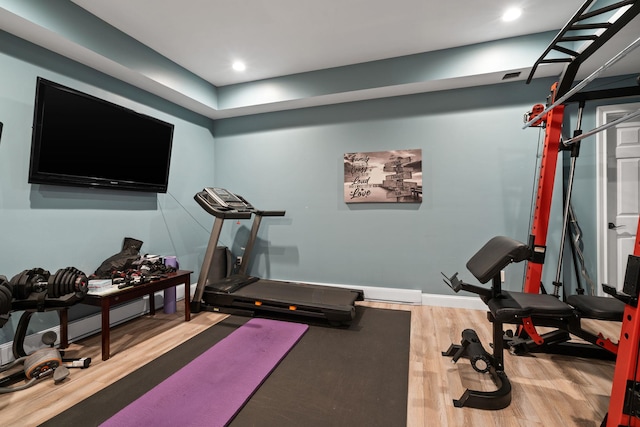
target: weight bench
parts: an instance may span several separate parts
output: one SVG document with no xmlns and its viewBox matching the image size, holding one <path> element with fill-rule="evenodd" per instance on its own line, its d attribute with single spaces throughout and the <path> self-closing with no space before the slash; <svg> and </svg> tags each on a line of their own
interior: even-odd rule
<svg viewBox="0 0 640 427">
<path fill-rule="evenodd" d="M 580 318 L 591 318 L 605 320 L 622 320 L 624 303 L 612 298 L 575 295 L 570 298 L 571 305 L 566 303 L 551 295 L 501 290 L 501 271 L 510 264 L 532 259 L 532 250 L 528 245 L 505 236 L 498 236 L 491 239 L 467 262 L 466 267 L 476 278 L 482 284 L 492 281 L 491 289 L 465 283 L 457 278 L 457 273 L 444 281 L 456 292 L 463 290 L 477 294 L 489 309 L 488 318 L 493 324 L 493 355 L 486 352 L 472 330 L 464 330 L 461 345 L 453 345 L 442 355 L 452 356 L 455 363 L 461 357 L 469 358 L 475 370 L 479 372 L 489 372 L 498 389 L 492 392 L 486 392 L 467 389 L 459 400 L 454 400 L 454 406 L 459 407 L 465 406 L 483 409 L 501 409 L 508 406 L 511 400 L 511 386 L 505 373 L 503 356 L 505 341 L 515 354 L 526 343 L 526 339 L 509 335 L 505 339 L 504 324 L 515 324 L 520 326 L 537 346 L 547 344 L 544 336 L 537 333 L 535 326 L 555 327 L 561 330 L 566 342 L 569 334 L 573 334 L 615 355 L 617 345 L 599 335 L 595 335 L 581 328 Z M 483 361 L 478 368 L 478 361 Z"/>
</svg>

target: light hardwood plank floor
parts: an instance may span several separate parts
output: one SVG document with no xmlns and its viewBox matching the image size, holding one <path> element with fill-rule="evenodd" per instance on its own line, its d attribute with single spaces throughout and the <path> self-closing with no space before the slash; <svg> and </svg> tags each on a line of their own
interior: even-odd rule
<svg viewBox="0 0 640 427">
<path fill-rule="evenodd" d="M 367 306 L 412 311 L 407 416 L 409 427 L 435 426 L 522 427 L 599 427 L 607 410 L 614 367 L 612 362 L 542 354 L 531 356 L 513 356 L 505 352 L 505 369 L 513 388 L 511 405 L 503 410 L 493 411 L 453 407 L 452 400 L 460 397 L 465 389 L 491 390 L 495 388 L 488 376 L 476 372 L 466 360 L 462 359 L 456 364 L 440 354 L 452 343 L 460 344 L 462 330 L 469 328 L 475 329 L 487 350 L 491 341 L 491 326 L 484 311 L 370 302 L 363 302 Z M 111 329 L 111 358 L 107 361 L 101 361 L 100 335 L 95 335 L 71 344 L 67 352 L 67 357 L 92 357 L 90 369 L 72 369 L 69 377 L 57 386 L 49 378 L 26 390 L 0 395 L 0 424 L 4 426 L 35 426 L 63 411 L 223 319 L 224 315 L 204 312 L 193 315 L 191 322 L 185 322 L 180 308 L 175 314 L 166 314 L 160 311 L 154 316 L 144 316 Z M 613 322 L 592 323 L 591 327 L 616 341 L 621 325 Z"/>
</svg>

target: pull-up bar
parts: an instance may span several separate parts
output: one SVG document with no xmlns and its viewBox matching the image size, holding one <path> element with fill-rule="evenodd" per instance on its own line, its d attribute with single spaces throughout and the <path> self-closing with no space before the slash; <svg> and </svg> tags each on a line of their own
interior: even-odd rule
<svg viewBox="0 0 640 427">
<path fill-rule="evenodd" d="M 523 130 L 542 118 L 546 113 L 564 102 L 570 97 L 579 91 L 596 78 L 604 71 L 626 56 L 632 51 L 640 45 L 640 38 L 638 38 L 628 46 L 595 71 L 566 93 L 550 105 L 537 115 L 529 120 L 523 127 Z"/>
</svg>

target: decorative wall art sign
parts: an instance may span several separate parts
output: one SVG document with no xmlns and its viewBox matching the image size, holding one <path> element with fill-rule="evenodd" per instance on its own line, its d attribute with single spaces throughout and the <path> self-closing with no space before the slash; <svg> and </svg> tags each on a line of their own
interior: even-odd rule
<svg viewBox="0 0 640 427">
<path fill-rule="evenodd" d="M 408 149 L 391 151 L 344 153 L 344 202 L 351 203 L 381 202 L 388 203 L 422 203 L 422 149 Z"/>
</svg>

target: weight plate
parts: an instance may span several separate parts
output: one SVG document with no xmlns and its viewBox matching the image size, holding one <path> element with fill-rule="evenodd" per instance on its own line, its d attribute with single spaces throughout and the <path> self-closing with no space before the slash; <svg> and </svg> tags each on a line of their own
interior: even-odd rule
<svg viewBox="0 0 640 427">
<path fill-rule="evenodd" d="M 24 272 L 24 271 L 20 273 L 19 273 L 12 277 L 11 282 L 13 284 L 18 284 L 22 275 Z"/>
<path fill-rule="evenodd" d="M 50 277 L 48 281 L 49 285 L 50 284 L 56 283 L 59 279 L 60 275 L 62 271 L 62 270 L 59 269 L 55 274 L 56 275 L 50 276 Z"/>
<path fill-rule="evenodd" d="M 67 293 L 66 288 L 67 290 L 67 283 L 71 274 L 68 270 L 66 268 L 61 276 L 60 280 L 57 284 L 57 286 L 56 291 L 57 289 L 56 297 L 59 297 Z"/>
<path fill-rule="evenodd" d="M 22 285 L 26 285 L 28 284 L 30 279 L 29 274 L 29 270 L 25 270 L 21 275 L 20 282 L 18 282 Z"/>
<path fill-rule="evenodd" d="M 11 308 L 12 295 L 9 289 L 3 285 L 0 285 L 0 314 L 5 314 L 10 312 Z"/>
<path fill-rule="evenodd" d="M 0 286 L 4 286 L 8 288 L 11 293 L 13 290 L 13 284 L 12 284 L 7 280 L 6 276 L 0 275 Z"/>
<path fill-rule="evenodd" d="M 68 267 L 69 277 L 68 276 L 67 286 L 68 284 L 70 288 L 73 288 L 76 278 L 77 274 L 77 269 L 76 269 L 73 267 Z"/>
<path fill-rule="evenodd" d="M 60 282 L 58 282 L 54 284 L 54 293 L 53 298 L 59 298 L 62 294 L 63 296 L 62 288 L 62 284 L 61 286 Z"/>
<path fill-rule="evenodd" d="M 48 281 L 47 292 L 49 297 L 55 298 L 57 294 L 57 284 L 59 280 L 62 270 L 58 270 L 55 275 L 51 276 L 50 277 Z"/>
</svg>

